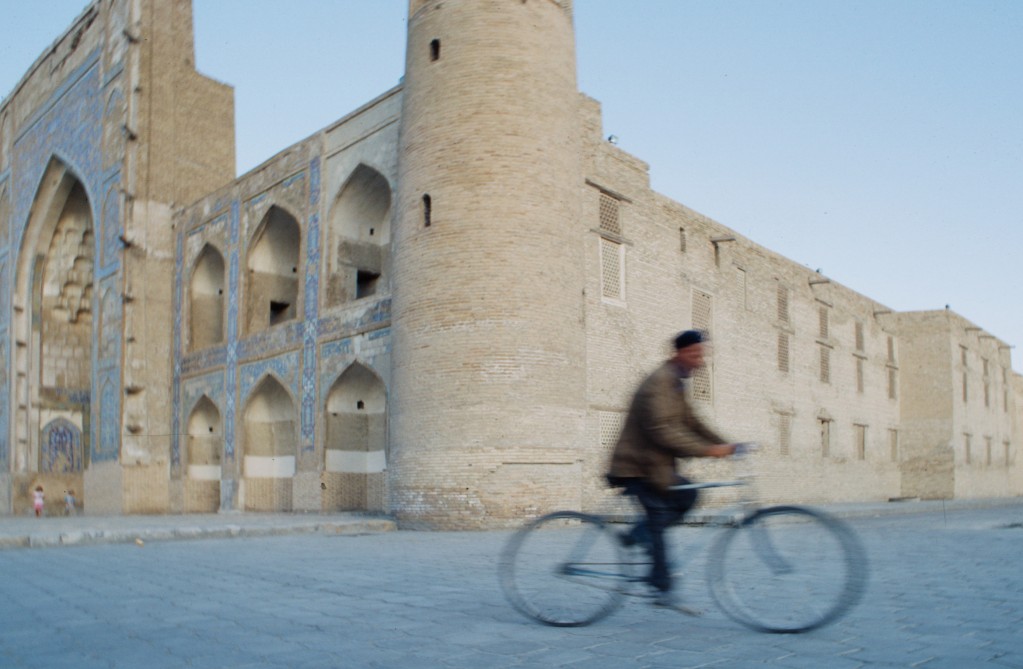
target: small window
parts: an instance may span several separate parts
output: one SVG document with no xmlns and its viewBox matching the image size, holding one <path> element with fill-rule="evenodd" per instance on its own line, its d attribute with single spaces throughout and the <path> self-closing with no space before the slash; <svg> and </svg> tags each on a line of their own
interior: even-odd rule
<svg viewBox="0 0 1023 669">
<path fill-rule="evenodd" d="M 430 55 L 431 61 L 435 61 L 439 60 L 441 48 L 441 43 L 439 39 L 435 39 L 430 42 Z"/>
<path fill-rule="evenodd" d="M 779 431 L 778 435 L 779 443 L 779 454 L 785 456 L 790 455 L 791 445 L 791 415 L 786 413 L 778 413 L 779 423 Z"/>
<path fill-rule="evenodd" d="M 854 424 L 855 438 L 855 458 L 862 461 L 866 459 L 867 426 L 860 424 Z"/>
<path fill-rule="evenodd" d="M 372 296 L 377 293 L 377 284 L 380 277 L 379 273 L 361 270 L 357 271 L 356 299 Z"/>
<path fill-rule="evenodd" d="M 789 308 L 789 292 L 787 288 L 779 284 L 777 288 L 777 318 L 779 322 L 787 323 L 790 321 Z"/>
<path fill-rule="evenodd" d="M 892 462 L 898 462 L 899 456 L 899 449 L 898 430 L 894 429 L 889 429 L 890 458 Z"/>
<path fill-rule="evenodd" d="M 280 302 L 271 300 L 269 303 L 269 325 L 272 326 L 290 319 L 290 315 L 289 310 L 292 304 L 285 302 Z"/>
<path fill-rule="evenodd" d="M 831 431 L 831 420 L 824 418 L 820 418 L 819 421 L 820 437 L 821 457 L 826 458 L 830 457 Z"/>
<path fill-rule="evenodd" d="M 785 332 L 778 332 L 778 347 L 777 356 L 778 370 L 782 372 L 788 373 L 790 369 L 789 335 Z"/>
<path fill-rule="evenodd" d="M 865 388 L 864 377 L 864 360 L 860 357 L 855 358 L 856 370 L 856 387 L 858 393 L 863 393 Z"/>
<path fill-rule="evenodd" d="M 830 349 L 823 345 L 819 347 L 819 367 L 820 381 L 823 383 L 830 383 L 831 379 L 830 374 Z"/>
<path fill-rule="evenodd" d="M 855 324 L 855 343 L 856 351 L 860 352 L 864 352 L 864 327 L 862 322 L 857 321 Z"/>
<path fill-rule="evenodd" d="M 432 200 L 430 194 L 424 194 L 422 198 L 423 206 L 423 217 L 424 227 L 430 227 L 432 220 Z"/>
<path fill-rule="evenodd" d="M 819 336 L 823 339 L 827 339 L 829 335 L 829 312 L 828 307 L 822 305 L 819 308 Z"/>
<path fill-rule="evenodd" d="M 601 237 L 600 244 L 602 296 L 606 299 L 620 301 L 624 299 L 624 249 L 622 245 Z"/>
<path fill-rule="evenodd" d="M 686 232 L 685 228 L 680 227 L 679 230 L 680 248 L 680 252 L 685 253 L 687 249 L 687 245 Z"/>
<path fill-rule="evenodd" d="M 601 191 L 599 198 L 599 230 L 620 236 L 622 232 L 620 216 L 620 201 L 616 198 Z"/>
</svg>

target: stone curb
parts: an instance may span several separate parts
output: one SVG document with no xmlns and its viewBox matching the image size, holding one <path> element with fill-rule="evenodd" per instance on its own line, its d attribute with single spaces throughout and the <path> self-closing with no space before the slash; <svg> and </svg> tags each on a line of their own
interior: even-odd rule
<svg viewBox="0 0 1023 669">
<path fill-rule="evenodd" d="M 23 548 L 45 548 L 86 545 L 125 543 L 135 543 L 141 546 L 147 542 L 248 537 L 259 537 L 319 533 L 335 535 L 354 535 L 373 534 L 394 531 L 398 528 L 392 519 L 369 519 L 311 522 L 288 524 L 253 525 L 231 524 L 208 526 L 185 525 L 177 527 L 146 527 L 115 529 L 85 529 L 69 531 L 44 531 L 0 535 L 0 550 Z"/>
</svg>

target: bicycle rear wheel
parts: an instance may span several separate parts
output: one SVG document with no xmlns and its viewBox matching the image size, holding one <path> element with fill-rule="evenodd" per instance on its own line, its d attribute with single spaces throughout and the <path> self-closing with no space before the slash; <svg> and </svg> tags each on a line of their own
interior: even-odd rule
<svg viewBox="0 0 1023 669">
<path fill-rule="evenodd" d="M 502 552 L 499 568 L 501 586 L 510 603 L 521 613 L 543 624 L 562 627 L 588 625 L 607 616 L 620 605 L 627 579 L 617 537 L 599 517 L 572 511 L 560 511 L 543 516 L 527 524 L 513 535 Z"/>
<path fill-rule="evenodd" d="M 868 571 L 865 553 L 856 535 L 847 525 L 822 512 L 795 506 L 776 506 L 761 509 L 745 517 L 736 527 L 724 531 L 712 547 L 708 567 L 708 578 L 712 596 L 724 612 L 734 620 L 756 630 L 774 633 L 798 633 L 821 627 L 838 619 L 860 600 L 865 585 Z"/>
</svg>

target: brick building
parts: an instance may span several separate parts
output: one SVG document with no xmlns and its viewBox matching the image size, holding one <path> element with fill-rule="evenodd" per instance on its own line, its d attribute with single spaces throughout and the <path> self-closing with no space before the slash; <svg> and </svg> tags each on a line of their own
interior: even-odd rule
<svg viewBox="0 0 1023 669">
<path fill-rule="evenodd" d="M 693 384 L 694 397 L 711 420 L 736 439 L 761 441 L 761 491 L 768 499 L 801 501 L 1006 496 L 1023 494 L 1023 469 L 1018 462 L 1022 379 L 1011 370 L 1009 346 L 951 311 L 898 313 L 764 248 L 650 189 L 647 164 L 603 140 L 599 103 L 577 91 L 571 0 L 410 0 L 406 73 L 401 84 L 234 180 L 233 91 L 195 72 L 190 1 L 96 0 L 36 63 L 0 109 L 0 511 L 24 513 L 32 487 L 75 488 L 89 513 L 366 510 L 393 513 L 408 527 L 482 527 L 506 524 L 557 507 L 593 508 L 605 500 L 600 475 L 636 381 L 667 352 L 667 342 L 678 329 L 695 325 L 713 333 L 713 363 Z"/>
</svg>

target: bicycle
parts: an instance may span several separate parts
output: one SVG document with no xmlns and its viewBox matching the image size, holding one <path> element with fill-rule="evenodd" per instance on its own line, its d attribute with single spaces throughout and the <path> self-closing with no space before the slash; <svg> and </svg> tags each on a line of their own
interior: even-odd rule
<svg viewBox="0 0 1023 669">
<path fill-rule="evenodd" d="M 774 633 L 801 633 L 838 621 L 861 599 L 868 572 L 866 555 L 855 533 L 845 523 L 822 511 L 795 505 L 760 506 L 753 498 L 752 476 L 744 475 L 733 480 L 688 484 L 677 489 L 705 489 L 741 486 L 745 493 L 734 508 L 707 523 L 722 528 L 710 549 L 707 565 L 707 579 L 712 599 L 729 618 L 756 631 Z M 532 520 L 514 534 L 503 549 L 498 567 L 503 592 L 515 609 L 531 619 L 547 625 L 563 627 L 589 625 L 613 613 L 627 596 L 651 596 L 644 587 L 651 562 L 640 548 L 626 548 L 610 517 L 574 511 L 557 511 Z M 737 450 L 739 459 L 753 449 L 751 444 Z"/>
</svg>

